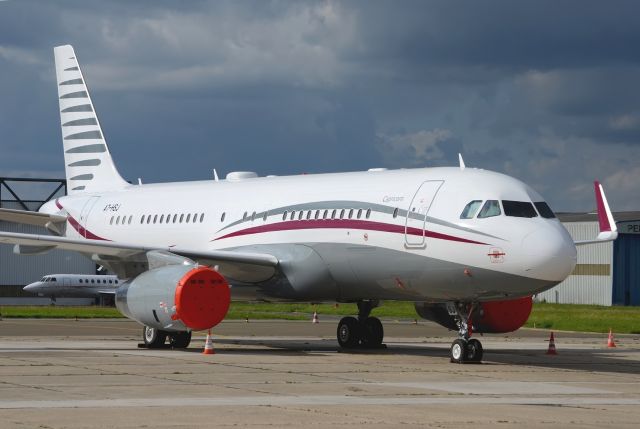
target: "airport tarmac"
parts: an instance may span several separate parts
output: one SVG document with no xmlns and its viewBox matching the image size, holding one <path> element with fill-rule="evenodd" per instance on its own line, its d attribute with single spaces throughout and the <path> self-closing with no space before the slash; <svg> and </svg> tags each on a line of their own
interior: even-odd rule
<svg viewBox="0 0 640 429">
<path fill-rule="evenodd" d="M 185 428 L 196 427 L 369 427 L 530 427 L 638 427 L 640 420 L 640 335 L 617 336 L 617 348 L 606 348 L 606 335 L 562 333 L 556 335 L 557 356 L 546 355 L 548 331 L 522 329 L 510 335 L 484 335 L 485 361 L 481 364 L 456 365 L 448 362 L 448 349 L 454 334 L 429 322 L 385 321 L 385 350 L 340 352 L 335 338 L 336 320 L 321 318 L 321 323 L 272 321 L 224 321 L 214 332 L 215 355 L 202 355 L 204 336 L 196 334 L 188 350 L 150 350 L 137 348 L 142 328 L 127 320 L 27 320 L 5 319 L 0 321 L 0 428 L 95 428 L 118 427 Z"/>
</svg>

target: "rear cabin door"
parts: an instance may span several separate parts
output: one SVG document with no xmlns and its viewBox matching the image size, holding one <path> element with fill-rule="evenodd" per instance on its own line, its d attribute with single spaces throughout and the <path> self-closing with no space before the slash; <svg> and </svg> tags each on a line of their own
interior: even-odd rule
<svg viewBox="0 0 640 429">
<path fill-rule="evenodd" d="M 92 209 L 100 197 L 92 197 L 88 199 L 83 208 L 81 214 L 79 222 L 82 227 L 81 231 L 81 235 L 87 238 L 91 238 L 87 236 L 89 227 L 88 223 L 89 215 Z"/>
<path fill-rule="evenodd" d="M 422 247 L 426 246 L 427 216 L 436 195 L 444 181 L 440 180 L 433 180 L 422 183 L 416 192 L 407 210 L 405 226 L 405 245 L 408 247 Z"/>
</svg>

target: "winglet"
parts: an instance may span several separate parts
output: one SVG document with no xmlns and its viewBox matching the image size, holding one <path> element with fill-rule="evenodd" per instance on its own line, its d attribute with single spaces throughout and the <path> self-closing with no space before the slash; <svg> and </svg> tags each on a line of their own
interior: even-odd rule
<svg viewBox="0 0 640 429">
<path fill-rule="evenodd" d="M 464 168 L 466 167 L 463 159 L 461 153 L 459 153 L 459 159 L 460 169 L 462 170 L 466 169 Z"/>
<path fill-rule="evenodd" d="M 597 213 L 599 224 L 599 228 L 600 232 L 598 236 L 598 240 L 608 241 L 616 239 L 618 234 L 616 225 L 614 220 L 601 184 L 597 180 L 594 183 L 594 188 L 597 206 Z"/>
</svg>

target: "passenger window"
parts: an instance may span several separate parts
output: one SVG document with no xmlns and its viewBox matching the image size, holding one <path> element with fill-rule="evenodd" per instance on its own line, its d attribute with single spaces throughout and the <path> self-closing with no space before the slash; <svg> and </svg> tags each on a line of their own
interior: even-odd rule
<svg viewBox="0 0 640 429">
<path fill-rule="evenodd" d="M 336 210 L 335 208 L 332 212 L 331 217 L 331 219 L 335 219 L 336 215 Z"/>
<path fill-rule="evenodd" d="M 110 225 L 113 225 L 114 217 L 113 215 L 110 220 Z"/>
<path fill-rule="evenodd" d="M 366 218 L 369 219 L 371 214 L 371 209 L 368 209 L 366 213 Z"/>
<path fill-rule="evenodd" d="M 263 217 L 263 221 L 267 221 L 268 213 L 269 212 L 265 211 Z"/>
<path fill-rule="evenodd" d="M 541 217 L 546 218 L 555 218 L 556 216 L 546 202 L 542 201 L 543 202 L 534 202 L 534 204 L 539 213 Z"/>
<path fill-rule="evenodd" d="M 83 281 L 82 279 L 81 279 L 79 279 L 79 283 L 81 283 L 82 285 Z"/>
<path fill-rule="evenodd" d="M 286 220 L 288 212 L 285 210 L 283 214 L 282 220 L 284 220 L 282 221 Z"/>
<path fill-rule="evenodd" d="M 128 220 L 128 224 L 131 224 L 132 223 L 132 219 L 133 217 L 134 216 L 130 215 Z"/>
<path fill-rule="evenodd" d="M 307 213 L 306 220 L 310 220 L 312 212 L 310 209 Z"/>
<path fill-rule="evenodd" d="M 160 223 L 162 224 L 164 221 L 164 213 L 163 215 L 161 215 L 159 224 Z"/>
<path fill-rule="evenodd" d="M 340 214 L 339 218 L 342 219 L 344 218 L 345 211 L 343 208 L 340 213 Z"/>
<path fill-rule="evenodd" d="M 223 212 L 221 216 L 221 222 L 224 222 L 226 214 L 226 212 Z"/>
<path fill-rule="evenodd" d="M 328 214 L 328 210 L 324 210 L 323 217 L 323 219 L 327 219 Z"/>
<path fill-rule="evenodd" d="M 91 283 L 94 284 L 95 282 L 95 280 L 93 279 L 91 279 Z"/>
<path fill-rule="evenodd" d="M 154 214 L 153 223 L 155 224 L 157 221 L 157 217 L 159 216 L 155 215 Z"/>
<path fill-rule="evenodd" d="M 173 221 L 171 221 L 175 224 L 177 221 L 178 215 L 176 214 L 173 215 Z"/>
<path fill-rule="evenodd" d="M 245 211 L 243 215 L 243 221 L 246 221 L 247 219 L 247 215 L 248 215 L 246 211 Z M 187 221 L 188 223 L 188 220 Z"/>
<path fill-rule="evenodd" d="M 145 223 L 150 224 L 152 218 L 151 215 L 148 215 L 147 218 L 147 222 Z"/>
<path fill-rule="evenodd" d="M 360 219 L 362 214 L 362 209 L 358 209 L 357 216 L 358 219 Z"/>
<path fill-rule="evenodd" d="M 300 211 L 298 215 L 298 220 L 302 220 L 304 213 L 303 211 Z"/>
<path fill-rule="evenodd" d="M 295 216 L 295 211 L 296 210 L 292 211 L 290 216 L 290 220 L 294 220 Z"/>
<path fill-rule="evenodd" d="M 350 219 L 354 216 L 353 215 L 354 210 L 352 209 L 349 210 L 348 218 Z"/>
<path fill-rule="evenodd" d="M 399 208 L 395 208 L 394 212 L 393 213 L 393 218 L 397 218 L 398 214 Z"/>
<path fill-rule="evenodd" d="M 204 215 L 204 214 L 203 212 L 200 216 L 200 223 L 203 223 Z"/>
<path fill-rule="evenodd" d="M 191 215 L 192 214 L 187 214 L 187 216 L 185 222 L 185 223 L 189 223 Z"/>
<path fill-rule="evenodd" d="M 145 215 L 142 215 L 141 217 L 140 224 L 143 224 L 145 219 Z"/>
<path fill-rule="evenodd" d="M 474 218 L 478 210 L 481 206 L 482 202 L 482 200 L 474 200 L 470 202 L 464 207 L 464 208 L 460 216 L 460 219 L 470 219 Z"/>
<path fill-rule="evenodd" d="M 318 220 L 320 215 L 320 210 L 316 210 L 315 216 L 315 220 Z"/>
<path fill-rule="evenodd" d="M 179 221 L 179 223 L 182 223 L 184 218 L 184 214 L 180 214 Z"/>
<path fill-rule="evenodd" d="M 500 215 L 501 211 L 499 203 L 497 200 L 487 200 L 478 215 L 478 218 L 486 218 Z"/>
<path fill-rule="evenodd" d="M 112 280 L 107 281 L 110 283 L 108 284 L 112 284 Z"/>
<path fill-rule="evenodd" d="M 116 221 L 116 225 L 119 225 L 120 223 L 120 216 L 117 216 Z"/>
<path fill-rule="evenodd" d="M 515 201 L 503 200 L 502 203 L 505 215 L 513 217 L 519 217 L 530 218 L 537 217 L 537 213 L 534 208 L 532 203 L 528 202 Z"/>
</svg>

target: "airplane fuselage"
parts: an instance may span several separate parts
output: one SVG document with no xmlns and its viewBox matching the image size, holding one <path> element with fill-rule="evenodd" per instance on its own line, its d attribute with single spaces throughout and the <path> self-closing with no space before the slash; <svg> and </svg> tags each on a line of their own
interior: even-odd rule
<svg viewBox="0 0 640 429">
<path fill-rule="evenodd" d="M 231 281 L 235 296 L 246 298 L 350 301 L 362 298 L 417 301 L 488 300 L 531 295 L 556 285 L 571 273 L 576 263 L 576 248 L 568 233 L 556 218 L 545 218 L 537 210 L 534 217 L 508 216 L 504 201 L 530 204 L 543 201 L 542 197 L 522 182 L 502 174 L 476 169 L 436 168 L 254 178 L 231 180 L 135 185 L 113 192 L 78 194 L 60 198 L 41 209 L 48 213 L 67 213 L 70 217 L 65 236 L 141 244 L 150 247 L 173 247 L 206 250 L 240 250 L 273 254 L 280 259 L 285 275 L 251 285 Z M 471 201 L 479 201 L 478 208 L 488 201 L 498 201 L 498 215 L 461 218 L 463 210 Z"/>
</svg>

